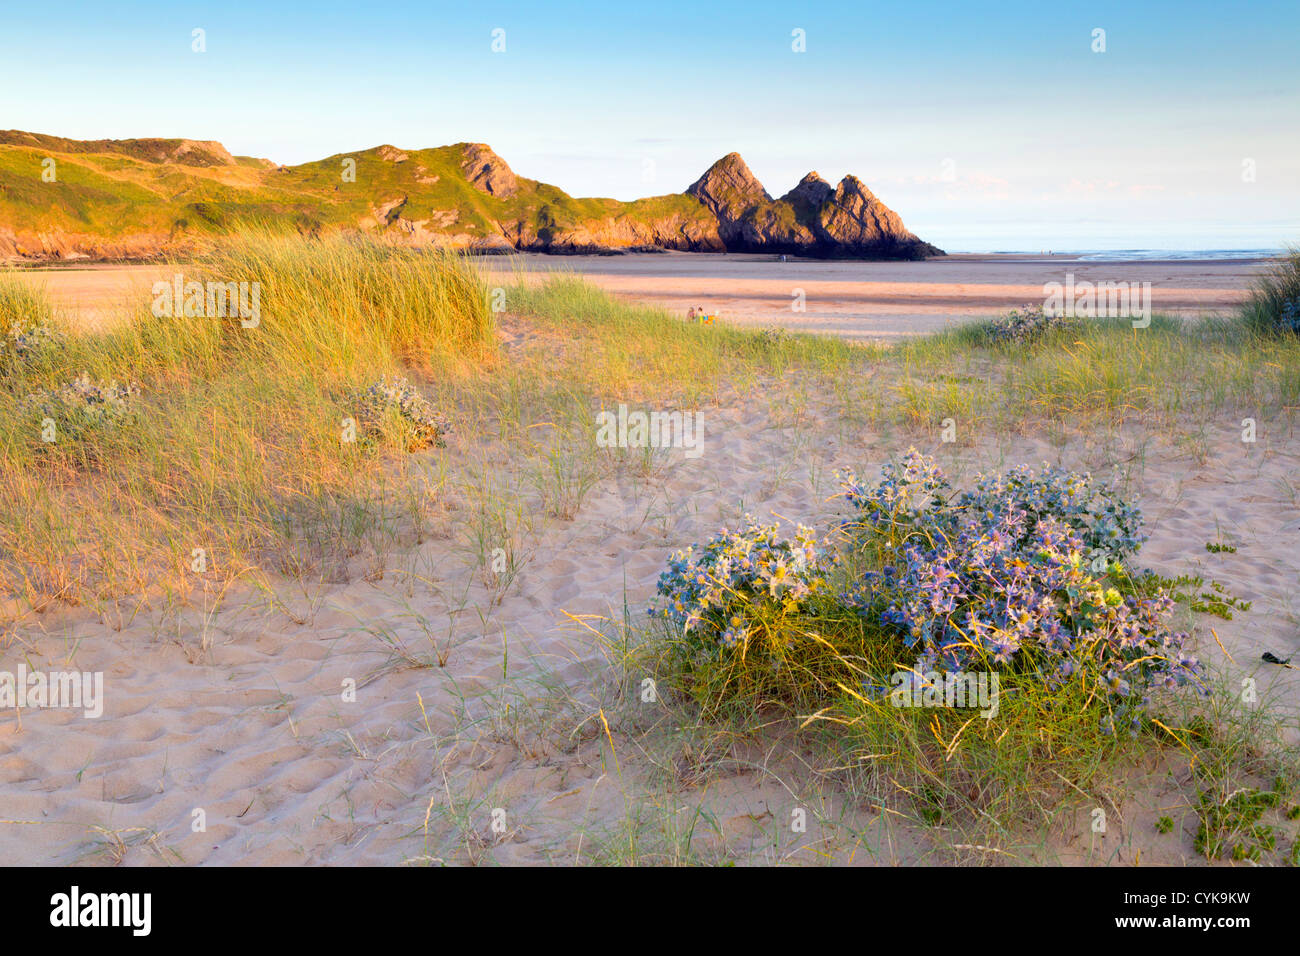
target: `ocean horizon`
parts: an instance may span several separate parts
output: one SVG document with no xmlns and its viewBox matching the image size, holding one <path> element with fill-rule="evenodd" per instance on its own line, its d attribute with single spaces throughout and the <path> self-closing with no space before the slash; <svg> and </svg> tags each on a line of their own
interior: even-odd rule
<svg viewBox="0 0 1300 956">
<path fill-rule="evenodd" d="M 949 254 L 984 255 L 1027 255 L 1050 254 L 1054 256 L 1073 256 L 1082 261 L 1102 262 L 1157 261 L 1204 261 L 1249 260 L 1278 257 L 1286 251 L 1281 247 L 1262 248 L 1173 249 L 1165 248 L 1093 249 L 1054 248 L 1050 249 L 948 249 Z"/>
</svg>

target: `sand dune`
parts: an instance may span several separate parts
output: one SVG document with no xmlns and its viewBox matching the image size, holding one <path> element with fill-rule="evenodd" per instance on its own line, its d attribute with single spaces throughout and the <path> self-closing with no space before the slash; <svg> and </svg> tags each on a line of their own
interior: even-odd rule
<svg viewBox="0 0 1300 956">
<path fill-rule="evenodd" d="M 754 777 L 743 751 L 721 760 L 704 788 L 682 767 L 670 787 L 616 724 L 610 737 L 597 719 L 597 691 L 612 673 L 591 628 L 645 606 L 668 553 L 705 537 L 743 511 L 806 520 L 827 515 L 832 468 L 849 464 L 867 474 L 910 442 L 906 436 L 860 432 L 811 407 L 796 417 L 779 401 L 758 398 L 706 411 L 706 454 L 692 461 L 672 451 L 648 477 L 619 471 L 598 484 L 573 521 L 546 521 L 522 574 L 498 605 L 455 536 L 428 540 L 376 579 L 284 594 L 300 624 L 260 604 L 257 594 L 235 595 L 213 614 L 201 606 L 119 620 L 72 609 L 29 618 L 0 652 L 0 665 L 104 670 L 108 703 L 97 721 L 57 710 L 29 710 L 0 719 L 0 855 L 14 863 L 391 864 L 445 859 L 529 863 L 599 859 L 633 821 L 666 831 L 703 808 L 715 824 L 699 824 L 693 848 L 708 856 L 761 861 L 889 863 L 929 859 L 934 839 L 866 807 L 845 806 L 803 767 Z M 1144 507 L 1151 536 L 1143 562 L 1166 574 L 1204 573 L 1256 604 L 1251 613 L 1215 623 L 1223 651 L 1201 624 L 1198 653 L 1260 680 L 1260 693 L 1300 702 L 1297 673 L 1260 662 L 1264 650 L 1286 657 L 1300 650 L 1295 583 L 1300 577 L 1300 512 L 1291 483 L 1300 470 L 1295 443 L 1265 440 L 1245 452 L 1233 432 L 1214 444 L 1203 468 L 1159 437 L 1131 433 L 1106 446 L 1076 441 L 1058 449 L 1041 437 L 1019 435 L 969 448 L 931 447 L 953 476 L 1045 460 L 1116 475 Z M 1046 853 L 1064 859 L 1183 863 L 1181 842 L 1157 839 L 1140 805 L 1092 849 L 1068 827 Z M 416 655 L 449 648 L 445 668 L 396 666 L 380 630 Z M 805 835 L 790 833 L 791 806 L 821 807 Z M 1202 543 L 1220 537 L 1238 544 L 1237 554 L 1207 555 Z M 467 465 L 469 447 L 461 443 L 449 452 L 453 472 Z M 342 697 L 348 679 L 358 683 L 357 703 Z M 505 833 L 490 829 L 496 809 L 504 810 Z M 852 824 L 859 836 L 848 840 L 832 819 Z M 193 831 L 196 809 L 204 813 L 207 832 Z M 1168 792 L 1151 796 L 1169 813 Z"/>
</svg>

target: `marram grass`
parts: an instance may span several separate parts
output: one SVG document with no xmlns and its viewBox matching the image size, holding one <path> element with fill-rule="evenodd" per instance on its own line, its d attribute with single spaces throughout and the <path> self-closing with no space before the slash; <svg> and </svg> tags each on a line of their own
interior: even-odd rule
<svg viewBox="0 0 1300 956">
<path fill-rule="evenodd" d="M 496 344 L 486 293 L 471 262 L 457 256 L 412 252 L 339 238 L 319 241 L 254 234 L 213 249 L 200 263 L 174 266 L 187 280 L 260 283 L 260 321 L 252 329 L 227 316 L 155 316 L 152 299 L 140 301 L 131 315 L 104 334 L 68 334 L 59 348 L 4 375 L 0 391 L 0 586 L 30 606 L 56 599 L 79 602 L 161 587 L 181 589 L 254 570 L 337 574 L 364 534 L 391 521 L 370 458 L 386 454 L 400 463 L 410 436 L 393 431 L 388 443 L 341 441 L 345 419 L 361 413 L 352 397 L 390 373 L 425 373 L 467 362 L 480 365 Z M 29 397 L 83 377 L 138 383 L 129 421 L 84 435 L 58 427 L 51 442 Z M 5 328 L 20 317 L 52 313 L 40 290 L 17 293 L 13 279 L 0 286 Z"/>
</svg>

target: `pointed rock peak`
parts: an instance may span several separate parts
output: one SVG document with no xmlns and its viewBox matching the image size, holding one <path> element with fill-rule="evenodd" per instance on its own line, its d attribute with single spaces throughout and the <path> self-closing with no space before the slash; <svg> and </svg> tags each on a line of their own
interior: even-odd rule
<svg viewBox="0 0 1300 956">
<path fill-rule="evenodd" d="M 811 171 L 789 192 L 783 196 L 782 200 L 789 202 L 806 202 L 814 207 L 818 207 L 835 192 L 835 188 L 828 183 L 815 171 Z"/>
<path fill-rule="evenodd" d="M 856 176 L 849 174 L 842 179 L 836 191 L 838 194 L 853 195 L 857 195 L 869 200 L 875 200 L 876 198 L 870 189 L 860 180 Z"/>
<path fill-rule="evenodd" d="M 517 178 L 506 162 L 502 159 L 485 143 L 461 144 L 462 154 L 461 168 L 471 184 L 481 191 L 491 195 L 503 197 L 513 195 L 518 189 Z"/>
<path fill-rule="evenodd" d="M 760 202 L 771 202 L 771 197 L 738 153 L 732 152 L 717 161 L 694 183 L 687 189 L 687 193 L 694 196 L 716 213 L 722 208 L 733 208 L 739 205 L 750 205 Z"/>
</svg>

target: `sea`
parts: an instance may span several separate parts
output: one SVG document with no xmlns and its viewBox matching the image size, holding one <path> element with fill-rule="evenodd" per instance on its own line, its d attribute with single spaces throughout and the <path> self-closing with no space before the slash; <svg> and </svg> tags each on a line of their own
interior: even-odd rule
<svg viewBox="0 0 1300 956">
<path fill-rule="evenodd" d="M 1081 261 L 1110 262 L 1157 261 L 1214 261 L 1253 260 L 1278 256 L 1284 251 L 1278 247 L 1249 249 L 1140 249 L 1076 250 L 1072 249 L 1032 250 L 1015 249 L 981 250 L 976 254 L 1000 254 L 1029 255 L 1046 254 L 1071 256 Z M 965 250 L 950 249 L 949 252 L 960 252 Z"/>
</svg>

